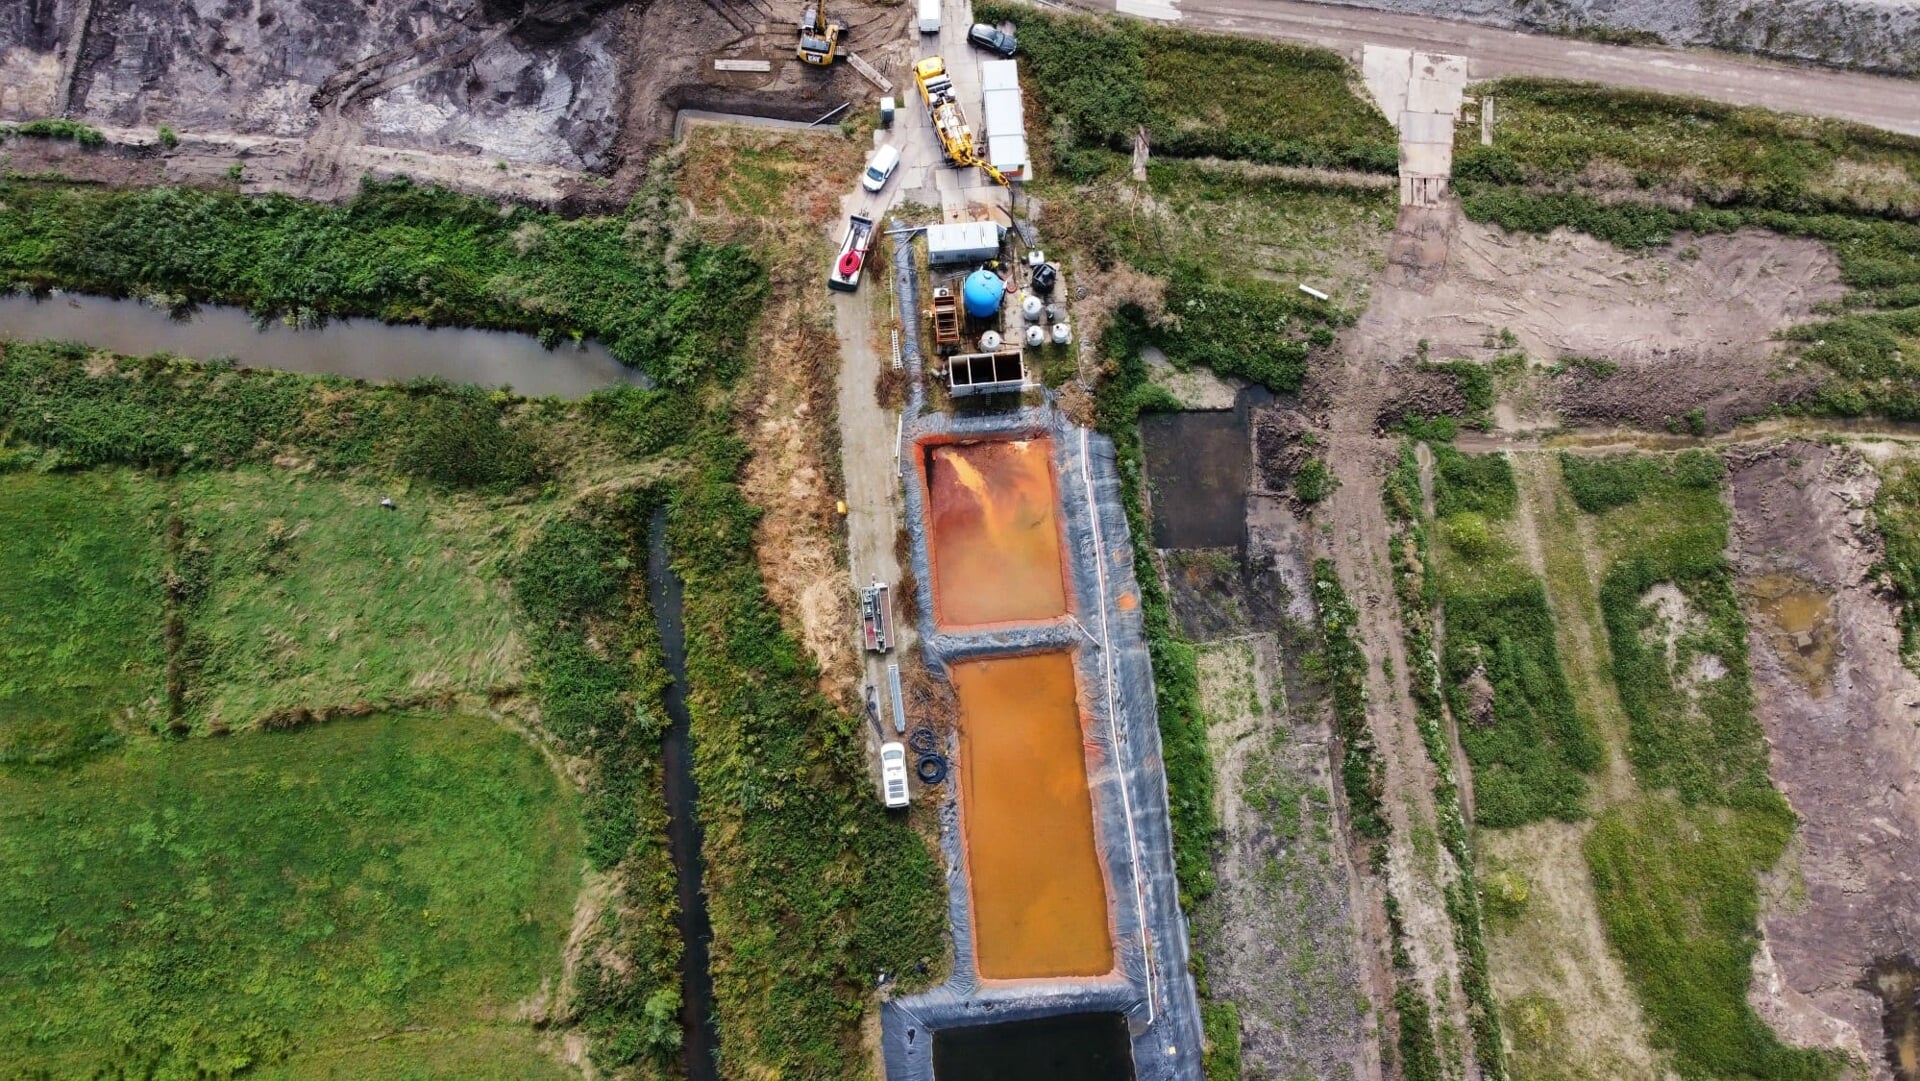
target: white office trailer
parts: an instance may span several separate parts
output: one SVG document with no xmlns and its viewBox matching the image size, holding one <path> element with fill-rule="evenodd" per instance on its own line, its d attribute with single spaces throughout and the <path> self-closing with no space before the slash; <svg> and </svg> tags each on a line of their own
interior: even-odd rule
<svg viewBox="0 0 1920 1081">
<path fill-rule="evenodd" d="M 1011 180 L 1024 180 L 1029 166 L 1022 96 L 1017 75 L 1017 62 L 1013 60 L 990 60 L 981 62 L 982 87 L 984 92 L 983 127 L 987 142 L 987 161 Z"/>
<path fill-rule="evenodd" d="M 967 222 L 934 224 L 926 229 L 930 265 L 934 267 L 984 263 L 998 257 L 1001 239 L 1001 228 L 994 222 L 971 221 Z"/>
</svg>

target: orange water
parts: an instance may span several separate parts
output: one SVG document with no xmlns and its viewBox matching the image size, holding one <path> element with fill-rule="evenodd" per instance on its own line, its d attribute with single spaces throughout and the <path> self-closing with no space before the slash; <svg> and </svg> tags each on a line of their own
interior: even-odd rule
<svg viewBox="0 0 1920 1081">
<path fill-rule="evenodd" d="M 1047 619 L 1064 614 L 1066 607 L 1059 529 L 1055 514 L 1056 494 L 1048 439 L 936 445 L 926 449 L 935 609 L 938 622 L 950 626 Z"/>
<path fill-rule="evenodd" d="M 1096 848 L 1075 677 L 1068 653 L 1053 652 L 952 664 L 951 670 L 960 705 L 960 788 L 977 969 L 984 980 L 1106 975 L 1114 966 L 1104 879 Z"/>
</svg>

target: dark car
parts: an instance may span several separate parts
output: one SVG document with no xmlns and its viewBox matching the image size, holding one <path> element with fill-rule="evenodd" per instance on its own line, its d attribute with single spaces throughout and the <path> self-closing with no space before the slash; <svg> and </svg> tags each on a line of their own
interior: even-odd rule
<svg viewBox="0 0 1920 1081">
<path fill-rule="evenodd" d="M 973 24 L 968 33 L 968 39 L 973 44 L 1007 58 L 1013 57 L 1018 49 L 1015 35 L 987 24 Z"/>
</svg>

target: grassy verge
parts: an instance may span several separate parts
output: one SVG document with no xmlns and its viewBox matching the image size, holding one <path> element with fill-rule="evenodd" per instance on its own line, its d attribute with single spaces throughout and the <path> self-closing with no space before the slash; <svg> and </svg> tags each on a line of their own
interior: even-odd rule
<svg viewBox="0 0 1920 1081">
<path fill-rule="evenodd" d="M 1425 526 L 1418 463 L 1408 440 L 1383 488 L 1383 502 L 1393 533 L 1395 587 L 1406 637 L 1409 688 L 1418 714 L 1417 725 L 1436 778 L 1433 794 L 1439 837 L 1457 872 L 1444 887 L 1444 900 L 1461 964 L 1461 979 L 1475 1056 L 1483 1077 L 1496 1079 L 1508 1077 L 1501 1020 L 1489 977 L 1480 894 L 1475 878 L 1471 833 L 1462 806 L 1449 743 L 1438 652 L 1430 613 L 1442 587 L 1433 569 L 1433 551 Z M 1458 514 L 1484 514 L 1490 510 L 1510 510 L 1516 500 L 1510 469 L 1460 455 L 1442 446 L 1439 453 L 1451 455 L 1451 479 L 1435 483 L 1435 508 Z M 1482 751 L 1504 751 L 1510 741 L 1489 742 Z"/>
<path fill-rule="evenodd" d="M 1023 5 L 985 2 L 974 13 L 981 21 L 1015 23 L 1022 47 L 1030 91 L 1047 112 L 1054 163 L 1066 175 L 1086 180 L 1117 160 L 1111 154 L 1130 152 L 1136 131 L 1146 128 L 1154 153 L 1178 157 L 1224 157 L 1269 164 L 1342 168 L 1391 174 L 1398 166 L 1396 139 L 1382 115 L 1350 88 L 1351 70 L 1344 59 L 1332 51 L 1152 26 L 1117 19 L 1055 13 Z M 1269 107 L 1275 101 L 1287 101 L 1287 109 Z"/>
<path fill-rule="evenodd" d="M 568 220 L 399 181 L 365 184 L 356 198 L 340 206 L 199 189 L 115 190 L 28 180 L 0 181 L 0 284 L 143 297 L 172 309 L 203 301 L 241 305 L 264 317 L 284 316 L 303 324 L 338 316 L 370 316 L 390 321 L 469 325 L 535 333 L 550 344 L 576 333 L 600 339 L 624 362 L 642 367 L 662 385 L 690 385 L 719 365 L 729 379 L 742 363 L 739 313 L 760 286 L 756 267 L 740 248 L 676 244 L 665 192 L 650 189 L 622 216 Z"/>
<path fill-rule="evenodd" d="M 1598 590 L 1617 686 L 1630 729 L 1628 752 L 1644 795 L 1602 814 L 1585 846 L 1602 921 L 1645 1010 L 1654 1047 L 1671 1052 L 1682 1077 L 1814 1079 L 1833 1075 L 1839 1061 L 1830 1055 L 1788 1047 L 1754 1014 L 1747 1000 L 1758 905 L 1757 874 L 1776 863 L 1793 831 L 1793 815 L 1769 781 L 1764 740 L 1752 713 L 1745 630 L 1725 555 L 1729 516 L 1718 490 L 1725 467 L 1703 451 L 1670 457 L 1561 458 L 1569 492 L 1584 512 L 1594 515 L 1594 533 L 1613 560 Z"/>
<path fill-rule="evenodd" d="M 856 1028 L 876 982 L 884 973 L 913 988 L 939 979 L 946 910 L 941 870 L 925 844 L 906 824 L 889 818 L 870 789 L 859 722 L 821 695 L 812 663 L 767 602 L 754 558 L 752 536 L 757 514 L 734 485 L 746 448 L 715 430 L 693 449 L 697 472 L 672 500 L 669 533 L 677 567 L 685 582 L 689 706 L 707 854 L 707 887 L 714 930 L 714 983 L 722 1024 L 722 1056 L 732 1070 L 827 1077 L 855 1074 L 865 1059 Z"/>
<path fill-rule="evenodd" d="M 1881 485 L 1873 504 L 1873 521 L 1885 547 L 1882 561 L 1875 569 L 1879 577 L 1890 585 L 1899 605 L 1902 657 L 1911 667 L 1920 662 L 1920 470 L 1906 462 L 1897 462 L 1881 468 Z"/>
<path fill-rule="evenodd" d="M 1513 230 L 1543 233 L 1565 225 L 1630 249 L 1667 244 L 1677 232 L 1722 233 L 1749 226 L 1821 241 L 1833 251 L 1851 293 L 1827 318 L 1788 331 L 1803 357 L 1831 373 L 1809 409 L 1842 415 L 1880 414 L 1900 419 L 1920 418 L 1920 373 L 1910 359 L 1920 352 L 1920 139 L 1841 124 L 1660 95 L 1533 79 L 1514 79 L 1482 88 L 1497 100 L 1494 145 L 1465 147 L 1454 166 L 1466 215 Z"/>
<path fill-rule="evenodd" d="M 1469 456 L 1442 445 L 1435 448 L 1434 490 L 1439 588 L 1447 628 L 1441 663 L 1448 703 L 1473 770 L 1475 822 L 1486 827 L 1512 827 L 1547 818 L 1571 821 L 1585 817 L 1586 776 L 1598 767 L 1602 750 L 1592 728 L 1577 712 L 1555 643 L 1555 628 L 1542 583 L 1523 565 L 1509 525 L 1518 497 L 1510 462 L 1501 454 Z"/>
<path fill-rule="evenodd" d="M 535 750 L 488 719 L 412 714 L 345 722 L 296 732 L 126 749 L 67 769 L 0 772 L 0 837 L 0 1031 L 13 1067 L 58 1073 L 112 1070 L 147 1076 L 227 1076 L 417 1026 L 512 1030 L 513 1059 L 532 1058 L 532 1030 L 504 1018 L 555 975 L 576 889 L 581 845 L 573 800 Z M 388 1073 L 412 1054 L 398 1048 L 374 1059 Z"/>
</svg>

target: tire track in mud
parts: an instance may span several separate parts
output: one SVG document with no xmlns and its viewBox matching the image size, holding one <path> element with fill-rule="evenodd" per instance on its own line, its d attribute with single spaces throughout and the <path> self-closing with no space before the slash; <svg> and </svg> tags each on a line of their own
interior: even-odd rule
<svg viewBox="0 0 1920 1081">
<path fill-rule="evenodd" d="M 1421 737 L 1410 685 L 1405 631 L 1394 587 L 1390 528 L 1383 500 L 1385 475 L 1393 459 L 1393 444 L 1375 433 L 1375 420 L 1394 394 L 1392 378 L 1398 359 L 1376 325 L 1365 315 L 1344 343 L 1339 366 L 1316 374 L 1306 396 L 1322 406 L 1327 459 L 1340 484 L 1320 509 L 1323 554 L 1332 559 L 1359 612 L 1359 641 L 1366 658 L 1367 717 L 1384 767 L 1382 805 L 1391 828 L 1384 869 L 1385 897 L 1370 883 L 1368 891 L 1377 910 L 1390 898 L 1396 905 L 1414 978 L 1432 1007 L 1439 1031 L 1452 1035 L 1437 1042 L 1444 1063 L 1461 1065 L 1447 1075 L 1477 1081 L 1481 1074 L 1470 1045 L 1467 1004 L 1459 975 L 1462 967 L 1444 894 L 1460 873 L 1438 840 L 1439 820 L 1434 791 L 1438 778 Z M 1397 291 L 1429 291 L 1445 264 L 1452 212 L 1404 209 L 1396 229 L 1386 277 L 1375 290 L 1369 312 Z"/>
</svg>

